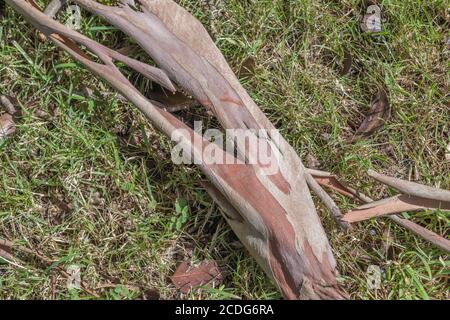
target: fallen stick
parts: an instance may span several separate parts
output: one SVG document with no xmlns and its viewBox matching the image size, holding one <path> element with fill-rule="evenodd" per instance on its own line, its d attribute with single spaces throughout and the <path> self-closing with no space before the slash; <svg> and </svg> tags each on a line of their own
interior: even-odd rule
<svg viewBox="0 0 450 320">
<path fill-rule="evenodd" d="M 52 0 L 47 6 L 44 11 L 44 14 L 51 18 L 54 18 L 61 8 L 66 5 L 67 0 Z"/>
<path fill-rule="evenodd" d="M 409 211 L 416 211 L 425 209 L 440 210 L 450 210 L 450 191 L 440 189 L 391 177 L 377 173 L 370 169 L 368 175 L 380 182 L 396 189 L 403 194 L 371 203 L 367 205 L 361 206 L 349 212 L 344 216 L 343 220 L 349 222 L 354 222 L 366 220 L 374 217 Z"/>
<path fill-rule="evenodd" d="M 349 222 L 342 220 L 343 214 L 334 201 L 323 189 L 320 185 L 314 178 L 311 174 L 306 174 L 306 180 L 308 185 L 315 194 L 319 197 L 322 202 L 330 211 L 332 216 L 338 225 L 345 230 L 350 230 L 353 228 Z"/>
<path fill-rule="evenodd" d="M 209 111 L 215 115 L 225 129 L 243 129 L 254 132 L 269 131 L 271 136 L 256 136 L 259 143 L 267 145 L 271 153 L 282 154 L 276 161 L 277 172 L 269 175 L 266 167 L 259 163 L 236 162 L 222 164 L 214 161 L 202 151 L 207 148 L 219 158 L 224 159 L 230 155 L 217 145 L 206 140 L 170 113 L 154 105 L 133 86 L 114 64 L 112 60 L 119 60 L 133 67 L 137 62 L 107 48 L 51 19 L 40 11 L 36 5 L 30 5 L 26 0 L 6 0 L 10 5 L 57 45 L 99 77 L 106 81 L 140 110 L 155 127 L 168 137 L 175 137 L 184 150 L 190 150 L 189 154 L 227 204 L 242 217 L 241 221 L 233 220 L 230 224 L 237 235 L 287 299 L 344 299 L 349 296 L 338 286 L 336 264 L 331 248 L 309 192 L 302 163 L 295 151 L 279 133 L 246 92 L 203 26 L 185 10 L 170 0 L 142 0 L 137 3 L 127 0 L 114 7 L 106 6 L 90 0 L 77 0 L 73 1 L 93 13 L 102 17 L 135 40 L 153 59 L 159 67 L 153 70 L 153 80 L 159 83 L 165 80 L 173 81 Z M 83 46 L 101 62 L 94 62 L 78 45 Z M 237 149 L 240 156 L 246 156 L 249 150 L 246 145 Z M 142 73 L 141 67 L 135 70 Z"/>
<path fill-rule="evenodd" d="M 369 176 L 373 178 L 382 183 L 392 187 L 404 194 L 410 195 L 415 197 L 422 198 L 430 199 L 435 201 L 450 202 L 450 191 L 423 185 L 418 183 L 403 180 L 387 176 L 376 172 L 372 170 L 368 171 Z"/>
<path fill-rule="evenodd" d="M 320 183 L 324 183 L 324 186 L 328 187 L 343 195 L 367 204 L 374 202 L 371 198 L 362 193 L 361 193 L 350 187 L 346 187 L 344 183 L 340 182 L 337 177 L 328 172 L 309 169 L 306 170 Z M 394 215 L 386 215 L 387 218 L 399 225 L 443 250 L 450 253 L 450 241 L 434 232 L 427 229 L 407 219 Z M 327 178 L 325 183 L 323 178 Z"/>
<path fill-rule="evenodd" d="M 401 194 L 393 197 L 373 202 L 363 206 L 361 206 L 349 212 L 343 217 L 343 221 L 346 221 L 350 223 L 362 221 L 376 217 L 409 211 L 417 211 L 427 209 L 431 209 L 450 210 L 450 203 L 431 199 L 417 197 Z"/>
</svg>

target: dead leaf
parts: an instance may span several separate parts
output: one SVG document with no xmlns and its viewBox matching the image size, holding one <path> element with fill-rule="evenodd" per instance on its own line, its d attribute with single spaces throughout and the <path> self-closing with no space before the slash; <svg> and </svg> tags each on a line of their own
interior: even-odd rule
<svg viewBox="0 0 450 320">
<path fill-rule="evenodd" d="M 357 130 L 355 134 L 351 140 L 354 141 L 360 138 L 369 136 L 383 127 L 384 123 L 390 118 L 390 106 L 387 94 L 385 90 L 380 88 L 377 93 L 372 100 L 370 109 L 364 120 L 361 125 Z"/>
<path fill-rule="evenodd" d="M 141 299 L 144 300 L 159 300 L 160 298 L 160 293 L 158 290 L 150 288 L 146 288 L 148 289 L 143 289 L 141 293 Z"/>
<path fill-rule="evenodd" d="M 139 46 L 132 44 L 134 45 L 129 45 L 121 48 L 116 51 L 120 53 L 123 55 L 130 56 L 135 53 L 139 50 Z"/>
<path fill-rule="evenodd" d="M 0 107 L 4 107 L 2 108 L 8 113 L 13 116 L 19 116 L 20 114 L 20 109 L 17 108 L 18 103 L 17 99 L 14 98 L 10 96 L 0 95 Z"/>
<path fill-rule="evenodd" d="M 251 57 L 246 58 L 242 64 L 238 72 L 239 78 L 247 78 L 253 75 L 255 70 L 256 64 L 254 57 L 249 56 Z"/>
<path fill-rule="evenodd" d="M 160 88 L 156 88 L 156 89 L 146 93 L 150 100 L 151 99 L 153 103 L 157 104 L 160 107 L 170 112 L 174 112 L 189 108 L 200 104 L 195 100 L 178 91 L 173 94 L 164 90 Z"/>
<path fill-rule="evenodd" d="M 0 249 L 1 249 L 10 253 L 12 253 L 12 242 L 8 241 L 9 240 L 5 240 L 1 238 L 0 239 Z"/>
<path fill-rule="evenodd" d="M 16 126 L 14 120 L 16 117 L 20 116 L 20 109 L 15 106 L 19 103 L 15 98 L 8 96 L 0 95 L 0 115 L 2 110 L 6 111 L 6 113 L 0 116 L 0 141 L 14 134 L 16 130 Z"/>
<path fill-rule="evenodd" d="M 12 243 L 6 240 L 4 240 L 0 238 L 0 257 L 1 257 L 8 260 L 14 260 L 14 258 L 12 254 Z"/>
<path fill-rule="evenodd" d="M 361 30 L 364 32 L 381 32 L 382 30 L 381 19 L 381 10 L 379 6 L 375 4 L 372 4 L 368 6 L 366 10 L 366 14 L 364 15 L 360 24 Z"/>
<path fill-rule="evenodd" d="M 15 260 L 14 259 L 14 258 L 11 254 L 7 252 L 2 249 L 0 249 L 0 257 L 5 259 L 9 261 Z"/>
<path fill-rule="evenodd" d="M 6 10 L 6 5 L 5 1 L 1 0 L 3 1 L 0 1 L 0 18 L 4 18 Z"/>
<path fill-rule="evenodd" d="M 217 265 L 216 261 L 203 261 L 197 266 L 191 266 L 188 261 L 183 261 L 178 267 L 174 274 L 171 278 L 172 282 L 182 293 L 187 294 L 191 289 L 204 285 L 212 286 L 212 282 L 220 282 L 223 278 L 223 277 Z"/>
<path fill-rule="evenodd" d="M 344 54 L 343 65 L 342 69 L 340 73 L 340 76 L 344 76 L 350 73 L 353 61 L 353 57 L 347 48 L 344 49 Z"/>
<path fill-rule="evenodd" d="M 50 199 L 49 205 L 46 211 L 48 215 L 53 221 L 53 222 L 57 224 L 61 224 L 65 218 L 71 214 L 73 210 L 73 208 L 68 199 L 58 193 L 49 193 L 49 201 Z"/>
<path fill-rule="evenodd" d="M 3 114 L 0 118 L 0 141 L 4 139 L 9 136 L 13 135 L 16 130 L 15 121 L 14 123 L 12 115 L 8 114 Z"/>
<path fill-rule="evenodd" d="M 51 119 L 51 115 L 49 113 L 42 109 L 36 109 L 34 113 L 36 117 L 37 117 L 43 120 L 49 120 Z"/>
</svg>

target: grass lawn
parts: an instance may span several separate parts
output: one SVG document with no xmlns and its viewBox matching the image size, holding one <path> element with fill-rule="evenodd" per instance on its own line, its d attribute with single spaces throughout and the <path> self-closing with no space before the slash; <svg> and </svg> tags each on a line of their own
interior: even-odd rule
<svg viewBox="0 0 450 320">
<path fill-rule="evenodd" d="M 89 299 L 95 297 L 81 290 L 67 289 L 66 280 L 59 270 L 74 265 L 81 266 L 81 278 L 93 292 L 105 299 L 128 299 L 144 297 L 156 289 L 162 298 L 219 299 L 272 299 L 281 297 L 277 290 L 230 230 L 217 207 L 201 186 L 202 176 L 195 167 L 173 165 L 170 159 L 171 143 L 151 127 L 133 106 L 51 44 L 39 41 L 36 30 L 9 7 L 0 23 L 0 94 L 15 95 L 23 109 L 15 135 L 0 142 L 0 235 L 44 256 L 51 264 L 25 256 L 15 265 L 0 258 L 0 299 Z M 179 0 L 181 4 L 202 21 L 252 97 L 305 161 L 310 154 L 320 161 L 321 169 L 335 173 L 372 198 L 379 199 L 395 193 L 367 177 L 366 172 L 371 168 L 386 174 L 450 190 L 450 164 L 445 155 L 450 138 L 448 1 L 421 1 L 381 0 L 383 32 L 376 34 L 362 33 L 359 28 L 360 17 L 363 13 L 361 1 L 265 0 Z M 448 299 L 449 255 L 383 218 L 360 223 L 348 235 L 338 229 L 323 206 L 315 201 L 335 254 L 342 284 L 354 299 Z M 224 272 L 224 281 L 214 288 L 204 288 L 183 297 L 169 279 L 179 263 L 185 260 L 216 259 Z M 377 86 L 387 87 L 392 114 L 383 129 L 361 141 L 349 143 L 348 139 L 363 120 Z M 82 33 L 116 50 L 133 44 L 124 35 L 101 20 L 83 11 Z M 449 213 L 432 211 L 404 214 L 411 220 L 444 236 L 449 237 Z M 366 271 L 370 265 L 380 266 L 383 277 L 378 290 L 368 288 Z M 345 77 L 339 74 L 346 49 L 354 59 L 351 73 Z M 135 73 L 124 70 L 142 92 L 148 91 L 151 84 Z M 356 205 L 345 198 L 332 195 L 344 212 Z M 202 110 L 182 111 L 179 116 L 189 119 Z M 131 56 L 147 59 L 141 51 L 135 50 Z M 85 95 L 86 88 L 94 89 L 94 95 Z M 247 73 L 241 66 L 254 64 Z M 39 0 L 43 8 L 49 1 Z"/>
</svg>

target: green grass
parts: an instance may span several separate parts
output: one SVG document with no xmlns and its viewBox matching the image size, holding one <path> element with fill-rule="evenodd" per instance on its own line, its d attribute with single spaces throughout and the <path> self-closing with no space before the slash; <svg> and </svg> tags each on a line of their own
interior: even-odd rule
<svg viewBox="0 0 450 320">
<path fill-rule="evenodd" d="M 235 298 L 266 299 L 281 298 L 276 289 L 237 240 L 208 195 L 202 190 L 200 173 L 194 167 L 176 166 L 170 162 L 170 141 L 155 131 L 134 108 L 51 44 L 38 41 L 34 29 L 9 7 L 0 27 L 0 93 L 14 95 L 20 100 L 23 113 L 14 136 L 0 143 L 0 236 L 39 252 L 55 263 L 50 268 L 29 257 L 22 257 L 22 269 L 0 260 L 0 298 L 30 299 L 55 297 L 59 299 L 94 298 L 82 291 L 67 290 L 65 278 L 54 267 L 82 266 L 82 280 L 103 298 L 114 299 L 140 298 L 150 287 L 159 290 L 162 298 L 181 298 L 169 278 L 182 259 L 216 259 L 223 268 L 226 278 L 220 286 L 191 293 L 188 298 Z M 305 160 L 308 153 L 314 154 L 325 170 L 334 172 L 365 193 L 377 199 L 393 193 L 364 174 L 370 168 L 398 177 L 450 189 L 450 163 L 445 161 L 445 150 L 450 141 L 450 123 L 448 59 L 446 1 L 382 1 L 383 32 L 377 35 L 361 33 L 358 28 L 361 11 L 360 1 L 307 1 L 239 0 L 217 1 L 220 12 L 213 19 L 204 0 L 182 0 L 182 4 L 203 22 L 235 71 L 250 56 L 256 60 L 254 75 L 242 79 L 242 83 L 272 121 Z M 354 299 L 447 299 L 448 255 L 385 219 L 360 223 L 352 234 L 342 234 L 322 206 L 317 202 L 322 221 L 329 236 L 341 274 L 340 280 Z M 377 86 L 384 84 L 388 88 L 393 115 L 382 130 L 367 139 L 351 144 L 345 141 L 362 120 Z M 114 49 L 130 44 L 116 29 L 104 28 L 105 23 L 85 13 L 83 33 Z M 409 213 L 409 219 L 448 237 L 449 216 L 443 212 Z M 379 290 L 368 290 L 366 271 L 369 265 L 379 265 L 385 276 Z M 355 61 L 353 74 L 343 77 L 338 75 L 345 47 L 351 52 Z M 140 90 L 146 91 L 150 84 L 135 74 L 129 74 Z M 86 98 L 81 94 L 84 85 L 98 90 L 98 98 Z M 335 198 L 344 211 L 355 205 L 343 198 Z M 47 120 L 37 117 L 37 109 L 51 113 Z"/>
</svg>

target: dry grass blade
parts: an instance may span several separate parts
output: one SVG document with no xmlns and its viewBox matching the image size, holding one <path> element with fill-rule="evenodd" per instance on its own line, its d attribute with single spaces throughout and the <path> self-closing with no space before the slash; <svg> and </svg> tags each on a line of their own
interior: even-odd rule
<svg viewBox="0 0 450 320">
<path fill-rule="evenodd" d="M 445 160 L 449 162 L 450 162 L 450 143 L 449 143 L 446 148 L 445 155 Z"/>
</svg>

